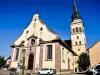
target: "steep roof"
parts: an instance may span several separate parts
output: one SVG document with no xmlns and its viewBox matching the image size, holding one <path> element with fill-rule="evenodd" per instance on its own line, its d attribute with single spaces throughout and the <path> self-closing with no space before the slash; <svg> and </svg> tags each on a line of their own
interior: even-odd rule
<svg viewBox="0 0 100 75">
<path fill-rule="evenodd" d="M 98 44 L 100 41 L 98 41 L 98 42 L 94 44 L 94 45 L 89 48 L 88 49 L 88 50 Z"/>
<path fill-rule="evenodd" d="M 71 40 L 64 40 L 64 41 L 72 50 Z"/>
<path fill-rule="evenodd" d="M 42 24 L 46 25 L 47 29 L 51 32 L 55 34 L 57 34 L 44 22 L 40 17 L 39 15 L 39 20 Z"/>
<path fill-rule="evenodd" d="M 50 43 L 54 42 L 58 42 L 63 46 L 69 50 L 73 55 L 77 56 L 77 55 L 71 48 L 71 44 L 70 46 L 71 42 L 70 44 L 71 40 L 67 40 L 67 43 L 64 42 L 66 41 L 63 41 L 60 37 L 57 39 L 48 41 L 44 41 L 41 39 L 40 38 L 41 43 L 40 44 Z M 69 42 L 69 43 L 68 44 L 68 42 Z"/>
</svg>

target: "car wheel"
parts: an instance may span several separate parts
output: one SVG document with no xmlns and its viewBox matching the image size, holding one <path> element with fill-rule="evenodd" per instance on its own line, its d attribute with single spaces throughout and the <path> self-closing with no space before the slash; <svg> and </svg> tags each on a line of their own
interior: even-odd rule
<svg viewBox="0 0 100 75">
<path fill-rule="evenodd" d="M 48 75 L 50 75 L 49 71 L 47 74 Z"/>
<path fill-rule="evenodd" d="M 37 75 L 40 75 L 40 72 L 38 72 Z"/>
</svg>

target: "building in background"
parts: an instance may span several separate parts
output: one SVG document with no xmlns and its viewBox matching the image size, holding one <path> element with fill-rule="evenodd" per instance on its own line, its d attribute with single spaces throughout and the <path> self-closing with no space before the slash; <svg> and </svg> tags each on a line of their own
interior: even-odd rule
<svg viewBox="0 0 100 75">
<path fill-rule="evenodd" d="M 88 49 L 89 54 L 90 58 L 90 63 L 91 67 L 95 66 L 95 65 L 100 63 L 100 41 L 98 41 L 98 42 Z"/>
</svg>

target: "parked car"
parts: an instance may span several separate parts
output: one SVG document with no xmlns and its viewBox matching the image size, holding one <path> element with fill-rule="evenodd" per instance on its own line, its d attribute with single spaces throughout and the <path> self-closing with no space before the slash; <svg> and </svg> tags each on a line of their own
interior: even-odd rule
<svg viewBox="0 0 100 75">
<path fill-rule="evenodd" d="M 53 73 L 53 69 L 49 68 L 45 68 L 43 69 L 38 71 L 38 75 L 44 74 L 51 75 L 52 74 L 53 75 L 54 71 Z"/>
<path fill-rule="evenodd" d="M 100 75 L 99 73 L 100 71 L 100 64 L 95 65 L 97 66 L 92 67 L 92 68 L 87 70 L 86 73 L 88 75 L 98 75 L 99 74 Z"/>
<path fill-rule="evenodd" d="M 98 71 L 94 74 L 96 75 L 100 75 L 100 70 L 96 70 Z"/>
</svg>

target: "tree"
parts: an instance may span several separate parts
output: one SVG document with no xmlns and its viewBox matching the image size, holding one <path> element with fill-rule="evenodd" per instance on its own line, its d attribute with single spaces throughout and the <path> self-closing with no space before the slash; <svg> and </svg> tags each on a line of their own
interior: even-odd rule
<svg viewBox="0 0 100 75">
<path fill-rule="evenodd" d="M 0 56 L 0 70 L 2 66 L 3 67 L 4 67 L 6 63 L 6 59 L 5 61 L 4 56 L 2 56 L 4 57 Z"/>
<path fill-rule="evenodd" d="M 89 69 L 90 64 L 89 55 L 86 53 L 82 53 L 79 57 L 77 62 L 78 62 L 79 69 L 82 69 L 84 72 L 88 67 Z"/>
</svg>

